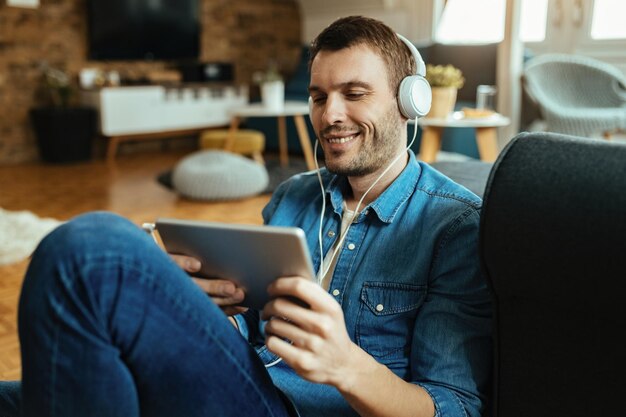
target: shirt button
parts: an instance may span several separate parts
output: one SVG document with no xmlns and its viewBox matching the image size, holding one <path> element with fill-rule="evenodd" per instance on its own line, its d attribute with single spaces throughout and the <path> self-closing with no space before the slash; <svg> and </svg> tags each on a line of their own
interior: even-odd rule
<svg viewBox="0 0 626 417">
<path fill-rule="evenodd" d="M 330 237 L 334 237 L 335 236 L 335 232 L 331 230 L 332 231 L 329 231 L 327 235 Z"/>
<path fill-rule="evenodd" d="M 337 289 L 335 289 L 332 291 L 332 295 L 334 296 L 338 296 L 340 293 L 341 292 Z"/>
<path fill-rule="evenodd" d="M 351 243 L 349 244 L 348 245 L 348 249 L 350 250 L 354 250 L 356 246 L 355 244 Z"/>
<path fill-rule="evenodd" d="M 376 311 L 380 312 L 384 310 L 384 306 L 381 304 L 379 304 L 375 307 Z"/>
</svg>

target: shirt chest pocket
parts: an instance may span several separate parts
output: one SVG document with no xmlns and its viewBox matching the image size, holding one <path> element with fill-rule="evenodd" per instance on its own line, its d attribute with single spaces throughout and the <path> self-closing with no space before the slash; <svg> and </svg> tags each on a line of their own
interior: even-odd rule
<svg viewBox="0 0 626 417">
<path fill-rule="evenodd" d="M 410 347 L 414 325 L 418 310 L 426 297 L 426 287 L 422 286 L 384 282 L 366 282 L 363 286 L 361 293 L 356 337 L 358 345 L 372 355 L 381 358 L 392 356 L 404 356 Z"/>
</svg>

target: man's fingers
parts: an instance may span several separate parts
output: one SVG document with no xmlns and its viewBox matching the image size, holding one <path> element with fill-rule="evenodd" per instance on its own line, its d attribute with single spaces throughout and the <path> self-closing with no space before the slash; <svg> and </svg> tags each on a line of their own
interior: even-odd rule
<svg viewBox="0 0 626 417">
<path fill-rule="evenodd" d="M 268 293 L 273 297 L 281 297 L 290 296 L 306 304 L 311 310 L 318 311 L 322 311 L 328 308 L 330 300 L 335 301 L 322 287 L 311 281 L 301 277 L 283 277 L 274 281 L 268 288 Z"/>
<path fill-rule="evenodd" d="M 249 309 L 247 307 L 237 306 L 228 306 L 230 307 L 226 307 L 222 308 L 222 311 L 228 316 L 233 316 L 238 314 L 242 314 Z"/>
<path fill-rule="evenodd" d="M 195 258 L 183 255 L 169 254 L 170 256 L 178 266 L 187 272 L 193 273 L 199 271 L 201 267 L 200 261 Z"/>
<path fill-rule="evenodd" d="M 317 335 L 308 332 L 289 322 L 277 317 L 274 317 L 266 323 L 265 331 L 267 335 L 273 335 L 291 341 L 296 346 L 300 348 L 315 351 L 319 345 L 320 339 Z"/>
<path fill-rule="evenodd" d="M 241 302 L 245 296 L 243 290 L 239 288 L 232 282 L 227 280 L 192 278 L 192 279 L 201 289 L 212 297 L 216 298 L 231 299 L 236 300 L 236 302 Z"/>
</svg>

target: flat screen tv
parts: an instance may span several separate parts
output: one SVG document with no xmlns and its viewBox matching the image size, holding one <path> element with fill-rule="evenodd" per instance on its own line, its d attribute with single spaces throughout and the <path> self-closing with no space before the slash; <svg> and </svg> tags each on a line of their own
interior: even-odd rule
<svg viewBox="0 0 626 417">
<path fill-rule="evenodd" d="M 198 0 L 88 0 L 87 5 L 88 11 L 89 59 L 98 60 L 189 60 L 198 58 L 200 30 Z"/>
</svg>

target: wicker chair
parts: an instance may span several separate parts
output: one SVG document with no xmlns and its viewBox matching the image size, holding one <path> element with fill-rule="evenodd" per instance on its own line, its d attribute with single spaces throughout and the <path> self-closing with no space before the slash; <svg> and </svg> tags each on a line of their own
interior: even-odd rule
<svg viewBox="0 0 626 417">
<path fill-rule="evenodd" d="M 531 99 L 535 101 L 545 122 L 547 131 L 587 137 L 602 135 L 608 138 L 612 132 L 626 129 L 626 78 L 620 70 L 607 63 L 583 56 L 563 54 L 545 54 L 530 59 L 524 68 L 523 81 L 525 90 Z"/>
</svg>

